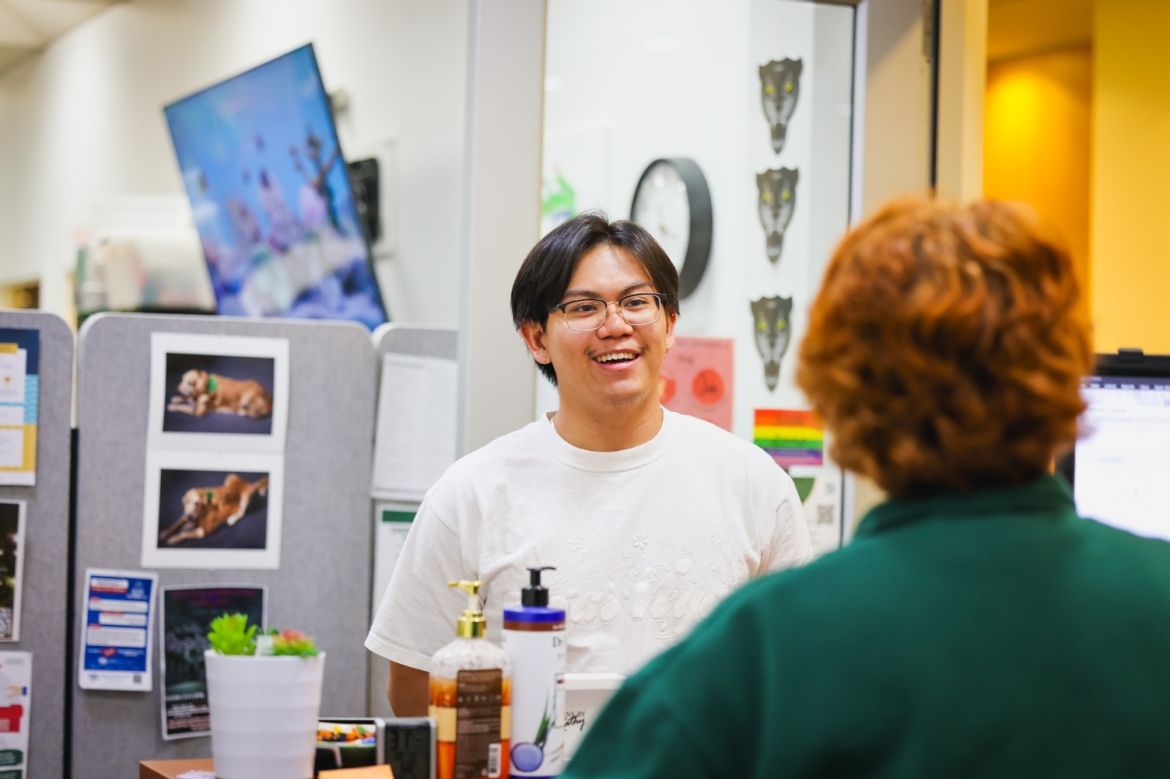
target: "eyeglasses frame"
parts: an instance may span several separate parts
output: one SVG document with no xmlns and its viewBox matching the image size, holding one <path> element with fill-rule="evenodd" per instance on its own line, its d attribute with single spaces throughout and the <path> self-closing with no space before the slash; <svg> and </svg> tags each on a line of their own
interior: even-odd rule
<svg viewBox="0 0 1170 779">
<path fill-rule="evenodd" d="M 662 313 L 665 307 L 666 294 L 659 292 L 634 292 L 623 296 L 615 301 L 607 301 L 600 298 L 581 298 L 554 305 L 554 309 L 560 311 L 566 325 L 571 331 L 581 333 L 594 332 L 602 328 L 608 319 L 610 306 L 616 306 L 619 317 L 628 325 L 632 327 L 648 326 L 656 323 L 661 320 Z M 605 314 L 597 326 L 584 330 L 576 329 L 570 322 L 566 309 L 570 305 L 586 301 L 600 302 L 605 305 Z M 658 314 L 653 321 L 635 324 L 626 320 L 621 303 L 624 300 L 631 297 L 653 297 L 656 301 L 655 309 Z"/>
</svg>

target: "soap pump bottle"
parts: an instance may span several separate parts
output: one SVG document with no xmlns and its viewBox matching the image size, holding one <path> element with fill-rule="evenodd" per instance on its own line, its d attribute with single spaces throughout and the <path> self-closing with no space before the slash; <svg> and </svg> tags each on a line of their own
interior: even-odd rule
<svg viewBox="0 0 1170 779">
<path fill-rule="evenodd" d="M 557 683 L 566 671 L 565 610 L 549 607 L 549 592 L 541 583 L 541 573 L 553 567 L 529 567 L 530 583 L 521 593 L 521 607 L 504 609 L 503 645 L 513 667 L 512 730 L 516 735 L 511 752 L 511 777 L 556 777 L 562 772 L 564 760 L 563 735 Z"/>
<path fill-rule="evenodd" d="M 435 720 L 437 733 L 437 779 L 453 779 L 457 777 L 488 777 L 499 779 L 509 777 L 510 710 L 511 702 L 511 668 L 508 658 L 502 649 L 486 640 L 487 626 L 479 602 L 480 581 L 449 581 L 448 586 L 464 590 L 468 596 L 467 606 L 457 621 L 455 639 L 433 655 L 429 685 L 430 697 L 429 716 Z"/>
</svg>

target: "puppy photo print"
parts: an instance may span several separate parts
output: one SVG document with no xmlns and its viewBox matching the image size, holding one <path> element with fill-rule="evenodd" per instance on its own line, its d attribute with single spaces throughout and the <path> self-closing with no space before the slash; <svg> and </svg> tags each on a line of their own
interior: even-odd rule
<svg viewBox="0 0 1170 779">
<path fill-rule="evenodd" d="M 151 376 L 149 427 L 152 443 L 171 450 L 209 449 L 214 450 L 282 452 L 284 447 L 289 389 L 288 364 L 288 342 L 283 339 L 167 333 L 153 333 L 151 340 Z"/>
<path fill-rule="evenodd" d="M 151 334 L 150 391 L 146 469 L 143 507 L 142 566 L 147 567 L 234 568 L 243 569 L 279 567 L 282 487 L 289 393 L 289 345 L 287 339 L 176 333 Z"/>
<path fill-rule="evenodd" d="M 164 408 L 162 432 L 235 433 L 249 435 L 271 435 L 272 429 L 274 358 L 174 353 L 167 353 L 166 358 L 166 393 L 171 395 Z"/>
<path fill-rule="evenodd" d="M 148 452 L 143 524 L 142 565 L 146 567 L 170 567 L 258 569 L 279 567 L 283 457 L 259 454 L 210 455 L 204 453 Z"/>
</svg>

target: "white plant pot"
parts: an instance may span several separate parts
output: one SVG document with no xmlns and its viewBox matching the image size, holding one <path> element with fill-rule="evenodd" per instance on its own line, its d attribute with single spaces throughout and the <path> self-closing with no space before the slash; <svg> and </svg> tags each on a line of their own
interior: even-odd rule
<svg viewBox="0 0 1170 779">
<path fill-rule="evenodd" d="M 213 760 L 217 779 L 308 779 L 312 777 L 325 654 L 309 657 L 265 656 L 224 656 L 209 650 L 204 653 L 210 713 Z"/>
</svg>

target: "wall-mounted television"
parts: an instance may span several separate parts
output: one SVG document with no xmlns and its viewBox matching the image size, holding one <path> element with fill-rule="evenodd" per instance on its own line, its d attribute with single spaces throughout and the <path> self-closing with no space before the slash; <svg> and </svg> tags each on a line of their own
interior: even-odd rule
<svg viewBox="0 0 1170 779">
<path fill-rule="evenodd" d="M 372 328 L 388 320 L 361 226 L 329 103 L 311 43 L 163 107 L 221 315 L 353 320 Z"/>
</svg>

